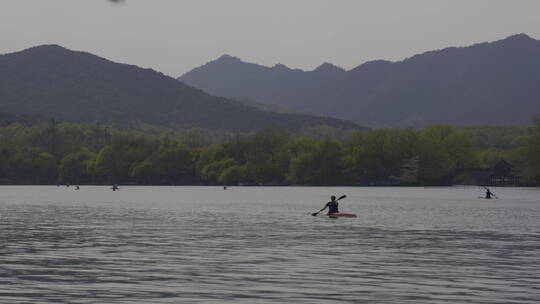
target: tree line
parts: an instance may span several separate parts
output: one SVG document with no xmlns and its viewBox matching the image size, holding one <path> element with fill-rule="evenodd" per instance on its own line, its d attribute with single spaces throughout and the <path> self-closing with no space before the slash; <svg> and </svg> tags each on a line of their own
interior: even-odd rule
<svg viewBox="0 0 540 304">
<path fill-rule="evenodd" d="M 229 133 L 197 129 L 181 134 L 151 134 L 130 130 L 120 130 L 98 125 L 50 122 L 33 124 L 11 123 L 0 128 L 0 184 L 130 184 L 195 185 L 363 185 L 375 182 L 388 182 L 406 185 L 446 185 L 462 181 L 463 177 L 456 174 L 458 168 L 487 167 L 504 158 L 518 168 L 528 183 L 540 185 L 540 120 L 535 120 L 535 127 L 495 127 L 457 128 L 447 125 L 436 125 L 419 130 L 407 129 L 385 129 L 354 131 L 340 133 L 330 128 L 313 128 L 295 133 L 280 129 L 265 129 L 249 134 Z"/>
</svg>

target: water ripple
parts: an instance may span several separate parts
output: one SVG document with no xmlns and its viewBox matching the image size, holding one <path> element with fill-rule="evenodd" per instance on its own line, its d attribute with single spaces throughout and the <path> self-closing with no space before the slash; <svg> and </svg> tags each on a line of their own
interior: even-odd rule
<svg viewBox="0 0 540 304">
<path fill-rule="evenodd" d="M 208 197 L 200 206 L 184 205 L 172 201 L 162 205 L 148 204 L 144 195 L 119 197 L 119 202 L 110 203 L 110 198 L 89 198 L 80 202 L 62 201 L 62 194 L 54 192 L 43 203 L 21 200 L 0 200 L 0 303 L 355 303 L 537 303 L 540 296 L 540 238 L 538 218 L 540 212 L 538 204 L 518 201 L 486 209 L 458 203 L 448 207 L 448 196 L 439 203 L 418 203 L 425 196 L 405 194 L 398 207 L 382 198 L 373 197 L 364 205 L 358 219 L 330 219 L 299 212 L 279 212 L 290 206 L 269 201 L 274 207 L 261 203 L 245 208 L 258 194 L 241 192 L 227 197 L 227 208 Z M 189 190 L 201 197 L 208 192 L 207 187 Z M 299 200 L 294 188 L 279 191 L 291 191 L 291 199 Z"/>
</svg>

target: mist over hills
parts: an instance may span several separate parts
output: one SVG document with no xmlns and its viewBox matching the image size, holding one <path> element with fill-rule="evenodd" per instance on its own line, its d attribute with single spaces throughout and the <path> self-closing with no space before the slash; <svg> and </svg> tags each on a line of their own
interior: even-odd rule
<svg viewBox="0 0 540 304">
<path fill-rule="evenodd" d="M 0 55 L 0 111 L 6 113 L 67 121 L 108 124 L 116 127 L 127 128 L 138 127 L 144 124 L 156 125 L 174 129 L 196 127 L 237 131 L 250 131 L 273 126 L 295 130 L 305 126 L 324 125 L 345 129 L 361 127 L 353 123 L 333 118 L 327 118 L 296 114 L 281 114 L 263 111 L 234 100 L 221 97 L 215 97 L 155 71 L 131 65 L 116 63 L 85 52 L 72 51 L 56 45 L 44 45 L 13 53 Z"/>
<path fill-rule="evenodd" d="M 540 42 L 524 34 L 518 34 L 495 42 L 481 43 L 466 47 L 454 47 L 423 53 L 398 62 L 380 61 L 367 62 L 347 71 L 329 64 L 324 64 L 312 71 L 304 71 L 280 65 L 269 67 L 243 62 L 237 58 L 226 55 L 182 75 L 179 80 L 217 96 L 234 97 L 275 104 L 296 111 L 331 116 L 373 126 L 420 127 L 437 123 L 449 123 L 457 126 L 476 125 L 530 125 L 532 116 L 540 114 Z"/>
</svg>

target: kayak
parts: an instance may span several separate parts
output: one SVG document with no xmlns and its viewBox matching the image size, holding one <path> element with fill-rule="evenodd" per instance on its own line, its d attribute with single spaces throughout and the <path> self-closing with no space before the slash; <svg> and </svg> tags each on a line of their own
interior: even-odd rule
<svg viewBox="0 0 540 304">
<path fill-rule="evenodd" d="M 327 216 L 332 218 L 345 217 L 357 217 L 356 214 L 348 213 L 330 213 L 332 214 L 327 214 Z"/>
</svg>

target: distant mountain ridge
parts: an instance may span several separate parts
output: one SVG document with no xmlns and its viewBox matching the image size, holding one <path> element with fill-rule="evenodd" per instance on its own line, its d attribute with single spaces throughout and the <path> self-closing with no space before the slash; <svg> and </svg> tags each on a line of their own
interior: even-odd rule
<svg viewBox="0 0 540 304">
<path fill-rule="evenodd" d="M 272 103 L 295 111 L 327 115 L 374 126 L 419 127 L 437 123 L 448 123 L 459 126 L 472 125 L 529 125 L 533 115 L 540 115 L 540 42 L 524 34 L 518 34 L 499 41 L 481 43 L 466 47 L 453 47 L 423 53 L 398 62 L 391 62 L 382 60 L 367 62 L 347 71 L 329 64 L 324 64 L 312 71 L 295 70 L 282 66 L 267 67 L 243 62 L 237 58 L 226 56 L 206 64 L 183 75 L 177 79 L 214 95 L 230 97 L 241 97 L 260 102 Z"/>
<path fill-rule="evenodd" d="M 131 65 L 116 63 L 85 52 L 72 51 L 56 45 L 43 45 L 14 53 L 0 55 L 0 111 L 10 113 L 37 116 L 47 119 L 55 118 L 59 120 L 108 124 L 122 128 L 135 127 L 141 124 L 152 124 L 175 129 L 195 127 L 241 131 L 251 131 L 272 126 L 296 130 L 305 126 L 326 125 L 344 129 L 361 127 L 353 123 L 337 119 L 295 114 L 281 114 L 262 111 L 234 100 L 212 96 L 198 89 L 193 88 L 161 73 Z"/>
<path fill-rule="evenodd" d="M 299 110 L 303 108 L 294 102 L 307 94 L 315 87 L 323 86 L 336 80 L 345 73 L 345 70 L 329 63 L 324 63 L 314 70 L 308 72 L 298 69 L 291 69 L 282 64 L 277 64 L 272 67 L 268 67 L 252 63 L 243 62 L 239 58 L 228 55 L 224 55 L 216 60 L 194 69 L 178 78 L 181 81 L 217 96 L 226 96 L 230 98 L 243 99 L 279 105 L 287 108 Z"/>
</svg>

